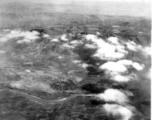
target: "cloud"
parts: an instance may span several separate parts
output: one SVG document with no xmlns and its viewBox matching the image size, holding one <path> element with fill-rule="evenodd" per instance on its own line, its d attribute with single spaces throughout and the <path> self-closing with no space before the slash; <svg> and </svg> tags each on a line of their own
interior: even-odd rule
<svg viewBox="0 0 152 120">
<path fill-rule="evenodd" d="M 63 34 L 60 38 L 61 41 L 67 42 L 68 40 L 67 35 L 65 34 Z"/>
<path fill-rule="evenodd" d="M 85 35 L 87 36 L 85 37 L 87 41 L 90 41 L 97 46 L 97 50 L 95 54 L 94 53 L 93 57 L 98 57 L 99 59 L 112 60 L 116 60 L 120 59 L 125 58 L 128 53 L 125 49 L 125 47 L 119 43 L 119 41 L 117 37 L 112 37 L 108 38 L 108 40 L 106 41 L 102 39 L 97 37 L 98 36 L 91 34 L 87 34 L 89 35 Z"/>
<path fill-rule="evenodd" d="M 112 102 L 123 105 L 127 104 L 129 101 L 128 97 L 126 96 L 128 95 L 126 95 L 122 92 L 120 90 L 114 89 L 107 89 L 103 92 L 105 93 L 96 94 L 98 95 L 95 96 L 101 100 L 104 100 L 106 102 Z"/>
<path fill-rule="evenodd" d="M 133 112 L 129 109 L 120 105 L 116 104 L 107 104 L 103 105 L 104 110 L 108 113 L 107 114 L 111 115 L 115 118 L 121 120 L 129 120 L 134 116 Z"/>
<path fill-rule="evenodd" d="M 109 37 L 107 40 L 111 43 L 115 45 L 119 45 L 120 43 L 117 37 Z"/>
<path fill-rule="evenodd" d="M 84 47 L 88 49 L 96 49 L 98 47 L 96 45 L 92 44 L 85 44 L 85 46 Z"/>
<path fill-rule="evenodd" d="M 55 38 L 50 40 L 52 41 L 50 42 L 55 42 L 56 43 L 60 42 L 59 39 Z"/>
<path fill-rule="evenodd" d="M 131 60 L 124 59 L 122 60 L 117 61 L 117 62 L 122 64 L 126 66 L 126 67 L 130 67 L 133 63 L 133 61 Z"/>
<path fill-rule="evenodd" d="M 33 32 L 27 31 L 15 30 L 11 30 L 9 33 L 5 34 L 1 37 L 1 42 L 7 42 L 8 40 L 17 39 L 21 39 L 16 42 L 20 44 L 22 43 L 26 43 L 27 41 L 27 43 L 32 42 L 40 38 L 39 35 L 40 34 L 36 31 L 31 31 Z"/>
<path fill-rule="evenodd" d="M 77 46 L 81 44 L 83 44 L 83 42 L 82 41 L 74 40 L 69 43 L 69 44 L 76 47 Z"/>
<path fill-rule="evenodd" d="M 133 74 L 129 74 L 130 67 L 131 68 L 133 68 L 137 70 L 138 71 L 140 71 L 144 69 L 144 65 L 142 64 L 141 66 L 139 63 L 131 61 L 132 60 L 123 59 L 125 60 L 120 60 L 116 62 L 107 62 L 100 66 L 99 69 L 104 70 L 106 75 L 110 78 L 108 79 L 113 81 L 120 82 L 128 82 L 132 80 L 137 80 L 137 77 Z"/>
<path fill-rule="evenodd" d="M 121 74 L 128 73 L 128 71 L 127 67 L 120 63 L 116 62 L 107 62 L 105 63 L 99 67 L 99 69 L 104 70 L 109 74 Z"/>
<path fill-rule="evenodd" d="M 131 76 L 127 75 L 129 76 L 125 75 L 115 74 L 117 75 L 114 75 L 109 79 L 117 82 L 128 82 L 132 80 L 133 80 L 133 76 Z"/>
<path fill-rule="evenodd" d="M 136 62 L 135 62 L 132 64 L 133 68 L 134 68 L 138 71 L 140 71 L 144 69 L 144 65 L 142 65 Z"/>
</svg>

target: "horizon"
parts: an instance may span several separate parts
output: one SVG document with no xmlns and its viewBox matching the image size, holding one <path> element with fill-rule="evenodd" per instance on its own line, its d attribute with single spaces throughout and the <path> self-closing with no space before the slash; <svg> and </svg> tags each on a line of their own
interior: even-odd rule
<svg viewBox="0 0 152 120">
<path fill-rule="evenodd" d="M 102 15 L 119 16 L 123 16 L 140 17 L 151 18 L 151 0 L 115 0 L 65 0 L 67 1 L 59 0 L 54 0 L 56 1 L 50 0 L 42 0 L 44 1 L 38 0 L 31 0 L 33 1 L 27 0 L 2 0 L 1 3 L 2 4 L 14 2 L 18 2 L 22 3 L 30 2 L 34 5 L 35 3 L 46 4 L 52 4 L 61 12 L 69 12 L 65 10 L 71 8 L 72 10 L 72 6 L 75 10 L 74 9 L 75 13 L 77 11 L 77 7 L 79 8 L 78 11 L 82 10 L 82 13 L 90 13 Z M 60 5 L 63 4 L 64 4 L 68 6 L 64 7 Z"/>
</svg>

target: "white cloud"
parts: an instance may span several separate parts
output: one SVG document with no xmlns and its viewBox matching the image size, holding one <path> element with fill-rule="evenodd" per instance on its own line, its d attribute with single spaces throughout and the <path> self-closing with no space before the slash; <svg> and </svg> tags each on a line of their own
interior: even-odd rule
<svg viewBox="0 0 152 120">
<path fill-rule="evenodd" d="M 75 46 L 77 46 L 84 43 L 82 41 L 74 40 L 70 42 L 70 45 Z"/>
<path fill-rule="evenodd" d="M 109 62 L 105 63 L 99 67 L 99 69 L 104 70 L 108 73 L 111 73 L 114 74 L 112 73 L 117 74 L 127 73 L 128 71 L 128 70 L 123 64 L 116 62 Z"/>
<path fill-rule="evenodd" d="M 135 42 L 131 41 L 125 43 L 128 49 L 132 51 L 137 51 L 138 50 L 137 45 Z"/>
<path fill-rule="evenodd" d="M 22 40 L 18 40 L 17 43 L 20 44 L 27 43 L 31 43 L 32 41 L 28 39 L 24 39 Z"/>
<path fill-rule="evenodd" d="M 61 41 L 67 42 L 68 40 L 67 36 L 68 35 L 64 34 L 60 37 Z"/>
<path fill-rule="evenodd" d="M 133 63 L 133 61 L 131 60 L 124 59 L 122 60 L 117 61 L 117 62 L 122 64 L 126 66 L 126 67 L 130 67 Z"/>
<path fill-rule="evenodd" d="M 44 34 L 43 37 L 45 38 L 49 38 L 51 36 L 47 34 Z"/>
<path fill-rule="evenodd" d="M 128 54 L 128 50 L 127 52 L 124 45 L 117 45 L 115 46 L 117 51 L 121 53 L 124 53 L 126 56 Z"/>
<path fill-rule="evenodd" d="M 96 97 L 100 99 L 101 100 L 103 100 L 107 102 L 114 102 L 119 104 L 124 105 L 129 102 L 129 100 L 127 96 L 122 92 L 120 90 L 114 89 L 108 89 L 104 91 L 104 93 L 97 94 Z"/>
<path fill-rule="evenodd" d="M 93 44 L 97 45 L 97 49 L 98 49 L 94 55 L 92 56 L 94 57 L 98 57 L 100 59 L 112 60 L 116 60 L 120 59 L 125 58 L 128 53 L 125 49 L 125 47 L 119 43 L 119 41 L 117 37 L 111 37 L 107 40 L 111 42 L 112 43 L 109 43 L 100 38 L 97 38 L 97 36 L 92 34 L 88 34 L 90 35 L 86 35 L 86 39 L 89 41 L 93 42 Z"/>
<path fill-rule="evenodd" d="M 56 43 L 61 42 L 57 39 L 55 38 L 51 40 L 51 42 L 55 42 Z"/>
<path fill-rule="evenodd" d="M 119 45 L 120 43 L 117 37 L 109 37 L 107 40 L 111 43 L 115 45 Z"/>
<path fill-rule="evenodd" d="M 115 118 L 119 119 L 120 120 L 129 120 L 134 116 L 133 112 L 129 109 L 120 105 L 116 104 L 107 104 L 103 105 L 104 110 L 110 115 L 111 115 Z"/>
<path fill-rule="evenodd" d="M 93 41 L 97 39 L 97 36 L 93 34 L 88 34 L 85 36 L 86 40 L 89 40 Z"/>
<path fill-rule="evenodd" d="M 117 74 L 118 75 L 113 75 L 110 79 L 117 82 L 128 82 L 132 80 L 134 78 L 131 76 L 129 76 Z"/>
<path fill-rule="evenodd" d="M 143 70 L 145 66 L 142 64 L 137 63 L 139 62 L 134 62 L 130 60 L 124 59 L 122 60 L 117 61 L 117 63 L 120 63 L 124 65 L 128 68 L 132 68 L 130 67 L 134 68 L 139 71 Z"/>
<path fill-rule="evenodd" d="M 92 49 L 96 49 L 98 47 L 96 45 L 92 44 L 85 44 L 84 48 Z"/>
<path fill-rule="evenodd" d="M 147 57 L 147 56 L 151 56 L 151 47 L 145 46 L 147 47 L 142 47 L 138 49 L 143 53 L 143 55 Z"/>
<path fill-rule="evenodd" d="M 34 40 L 39 39 L 39 35 L 38 37 L 36 33 L 35 35 L 35 32 L 26 32 L 24 33 L 23 34 L 23 35 L 25 39 Z"/>
<path fill-rule="evenodd" d="M 83 63 L 81 64 L 82 68 L 87 68 L 89 65 L 85 63 Z"/>
<path fill-rule="evenodd" d="M 20 38 L 20 41 L 19 39 L 18 43 L 21 43 L 24 42 L 23 43 L 31 41 L 31 42 L 37 40 L 35 39 L 39 39 L 39 35 L 38 37 L 39 33 L 35 31 L 31 32 L 27 31 L 15 30 L 11 30 L 10 32 L 2 36 L 1 41 L 4 42 L 5 42 L 12 39 Z M 21 37 L 23 40 L 22 42 L 21 41 Z"/>
<path fill-rule="evenodd" d="M 139 71 L 143 70 L 144 69 L 144 65 L 142 65 L 136 62 L 135 62 L 132 64 L 133 68 L 134 68 Z"/>
</svg>

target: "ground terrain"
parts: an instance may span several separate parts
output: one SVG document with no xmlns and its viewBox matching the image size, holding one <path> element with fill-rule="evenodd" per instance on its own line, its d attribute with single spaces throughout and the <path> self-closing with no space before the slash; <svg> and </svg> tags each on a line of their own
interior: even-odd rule
<svg viewBox="0 0 152 120">
<path fill-rule="evenodd" d="M 33 6 L 29 4 L 21 4 L 12 2 L 6 5 L 8 7 L 1 7 L 1 15 L 2 17 L 0 26 L 1 30 L 0 37 L 0 119 L 3 120 L 114 120 L 120 119 L 123 120 L 129 120 L 129 119 L 118 118 L 112 114 L 109 115 L 103 107 L 108 104 L 112 105 L 129 106 L 133 106 L 134 109 L 129 108 L 133 111 L 134 115 L 131 120 L 150 120 L 150 82 L 149 70 L 151 67 L 151 55 L 144 51 L 148 47 L 149 49 L 151 42 L 150 38 L 151 32 L 151 24 L 149 19 L 140 17 L 114 16 L 104 16 L 91 14 L 71 13 L 63 13 L 59 11 L 52 11 L 58 9 L 53 6 L 44 7 L 40 4 Z M 129 67 L 128 74 L 134 75 L 130 82 L 122 82 L 114 81 L 99 67 L 110 61 L 115 62 L 124 59 L 130 60 L 137 62 L 144 66 L 143 70 L 130 68 Z M 118 38 L 119 42 L 124 46 L 127 53 L 124 58 L 116 59 L 106 58 L 107 52 L 103 58 L 97 57 L 92 57 L 97 51 L 99 46 L 86 38 L 90 35 L 95 36 L 93 39 L 104 41 L 111 45 L 112 44 L 106 41 L 111 37 Z M 131 102 L 122 105 L 116 100 L 112 100 L 112 101 L 96 99 L 95 95 L 102 93 L 108 89 L 116 89 L 128 95 Z M 130 44 L 130 41 L 134 41 L 136 46 L 131 49 L 127 48 L 126 43 Z M 92 47 L 85 47 L 89 45 Z"/>
</svg>

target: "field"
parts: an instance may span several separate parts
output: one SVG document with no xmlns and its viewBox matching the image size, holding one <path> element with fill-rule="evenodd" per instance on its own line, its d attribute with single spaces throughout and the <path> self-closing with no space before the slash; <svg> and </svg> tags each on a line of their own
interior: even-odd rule
<svg viewBox="0 0 152 120">
<path fill-rule="evenodd" d="M 0 74 L 0 120 L 150 120 L 151 94 L 150 90 L 151 88 L 151 52 L 151 20 L 148 18 L 142 17 L 106 15 L 100 15 L 97 8 L 93 13 L 89 8 L 81 10 L 82 6 L 81 4 L 76 6 L 61 4 L 57 6 L 53 4 L 47 4 L 27 2 L 23 4 L 22 2 L 10 2 L 1 4 L 0 9 Z"/>
</svg>

